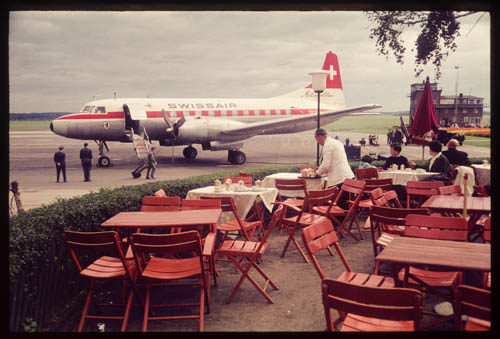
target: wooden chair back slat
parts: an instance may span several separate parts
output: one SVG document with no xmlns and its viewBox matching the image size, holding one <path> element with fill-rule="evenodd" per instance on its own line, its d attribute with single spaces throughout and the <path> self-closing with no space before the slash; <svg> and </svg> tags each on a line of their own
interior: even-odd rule
<svg viewBox="0 0 500 339">
<path fill-rule="evenodd" d="M 375 168 L 367 168 L 363 169 L 357 168 L 355 171 L 356 178 L 359 180 L 370 179 L 374 178 L 378 178 L 378 170 Z"/>
<path fill-rule="evenodd" d="M 384 179 L 365 179 L 364 181 L 366 182 L 365 191 L 371 191 L 377 188 L 381 188 L 385 191 L 392 189 L 393 182 L 393 178 L 388 178 Z"/>
<path fill-rule="evenodd" d="M 282 179 L 276 178 L 275 181 L 275 186 L 278 190 L 283 191 L 291 191 L 304 190 L 305 194 L 307 191 L 306 183 L 305 179 L 301 178 L 297 179 Z"/>
<path fill-rule="evenodd" d="M 221 201 L 216 199 L 183 199 L 181 202 L 181 209 L 183 210 L 204 209 L 212 209 L 221 208 Z"/>
<path fill-rule="evenodd" d="M 467 241 L 467 222 L 464 218 L 456 217 L 431 216 L 410 214 L 406 218 L 405 225 L 405 229 L 403 233 L 404 236 L 419 237 L 423 238 L 447 240 L 462 241 Z"/>
<path fill-rule="evenodd" d="M 246 187 L 252 187 L 253 183 L 253 180 L 251 176 L 237 176 L 239 177 L 232 176 L 228 176 L 223 178 L 225 183 L 227 179 L 231 179 L 231 180 L 233 184 L 237 184 L 240 182 L 238 181 L 243 181 Z"/>
<path fill-rule="evenodd" d="M 462 193 L 460 185 L 456 184 L 457 185 L 450 185 L 446 186 L 438 187 L 438 191 L 440 195 L 462 195 Z"/>
<path fill-rule="evenodd" d="M 177 196 L 144 196 L 142 202 L 141 211 L 176 211 L 180 209 L 180 203 L 181 199 Z"/>
</svg>

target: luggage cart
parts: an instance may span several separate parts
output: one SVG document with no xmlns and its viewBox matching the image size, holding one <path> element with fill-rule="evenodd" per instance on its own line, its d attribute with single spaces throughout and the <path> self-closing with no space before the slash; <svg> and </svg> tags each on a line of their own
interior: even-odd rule
<svg viewBox="0 0 500 339">
<path fill-rule="evenodd" d="M 134 179 L 138 178 L 141 176 L 141 172 L 148 167 L 147 161 L 145 160 L 144 160 L 140 162 L 139 166 L 135 169 L 131 173 Z"/>
</svg>

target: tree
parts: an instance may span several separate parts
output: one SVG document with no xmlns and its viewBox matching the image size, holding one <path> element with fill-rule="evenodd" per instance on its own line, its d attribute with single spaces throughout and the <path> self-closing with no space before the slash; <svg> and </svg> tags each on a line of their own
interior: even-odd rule
<svg viewBox="0 0 500 339">
<path fill-rule="evenodd" d="M 432 11 L 428 12 L 408 11 L 378 11 L 374 12 L 365 12 L 367 19 L 376 25 L 370 31 L 370 39 L 376 39 L 376 44 L 377 52 L 388 57 L 391 50 L 396 59 L 397 63 L 404 64 L 404 54 L 406 50 L 401 35 L 407 29 L 417 25 L 419 26 L 421 31 L 418 36 L 415 42 L 416 53 L 415 60 L 415 76 L 421 75 L 424 66 L 431 60 L 434 65 L 437 80 L 441 77 L 441 65 L 448 55 L 450 50 L 455 52 L 456 46 L 455 40 L 459 35 L 460 24 L 456 19 L 477 13 L 475 12 L 458 13 L 451 11 Z"/>
</svg>

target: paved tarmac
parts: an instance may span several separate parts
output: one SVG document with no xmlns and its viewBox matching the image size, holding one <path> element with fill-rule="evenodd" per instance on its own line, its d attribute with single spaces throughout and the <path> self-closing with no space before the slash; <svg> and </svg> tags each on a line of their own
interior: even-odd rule
<svg viewBox="0 0 500 339">
<path fill-rule="evenodd" d="M 69 139 L 56 135 L 49 131 L 11 131 L 9 135 L 9 182 L 18 181 L 23 207 L 27 209 L 54 202 L 57 197 L 66 198 L 97 191 L 102 187 L 119 187 L 125 185 L 136 185 L 146 183 L 144 170 L 142 177 L 134 180 L 130 172 L 139 164 L 131 143 L 109 143 L 110 153 L 108 154 L 114 166 L 106 168 L 93 167 L 91 173 L 92 182 L 83 182 L 83 172 L 80 164 L 79 151 L 83 146 L 84 140 Z M 214 152 L 201 150 L 200 145 L 195 145 L 199 156 L 195 159 L 185 159 L 182 154 L 184 146 L 170 147 L 158 147 L 159 151 L 157 155 L 158 167 L 155 180 L 165 180 L 177 178 L 183 178 L 210 173 L 280 165 L 311 163 L 316 162 L 316 145 L 312 131 L 285 135 L 257 136 L 246 141 L 242 150 L 246 153 L 247 161 L 244 165 L 233 165 L 227 161 L 227 151 Z M 68 183 L 56 183 L 56 173 L 53 155 L 60 144 L 65 146 Z M 371 153 L 389 155 L 389 147 L 386 143 L 386 135 L 379 135 L 380 146 L 366 146 L 361 148 L 361 156 Z M 422 159 L 422 146 L 408 145 L 403 148 L 402 154 L 411 160 Z M 461 149 L 467 152 L 470 157 L 490 156 L 490 149 L 464 145 Z M 331 136 L 338 136 L 343 143 L 347 137 L 353 143 L 358 143 L 361 137 L 368 139 L 366 134 L 354 133 L 340 133 L 332 132 Z M 95 165 L 98 155 L 97 144 L 93 141 L 87 141 L 93 152 Z M 429 157 L 426 147 L 425 158 Z M 9 193 L 9 202 L 13 194 Z"/>
</svg>

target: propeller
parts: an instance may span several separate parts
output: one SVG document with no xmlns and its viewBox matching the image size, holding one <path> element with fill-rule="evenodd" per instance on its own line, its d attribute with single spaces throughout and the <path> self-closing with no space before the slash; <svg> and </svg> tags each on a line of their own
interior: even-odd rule
<svg viewBox="0 0 500 339">
<path fill-rule="evenodd" d="M 176 122 L 173 127 L 169 120 L 164 109 L 162 109 L 161 113 L 165 122 L 167 126 L 167 127 L 166 131 L 169 138 L 171 139 L 175 139 L 178 133 L 178 128 L 176 128 L 177 124 L 177 122 Z"/>
</svg>

